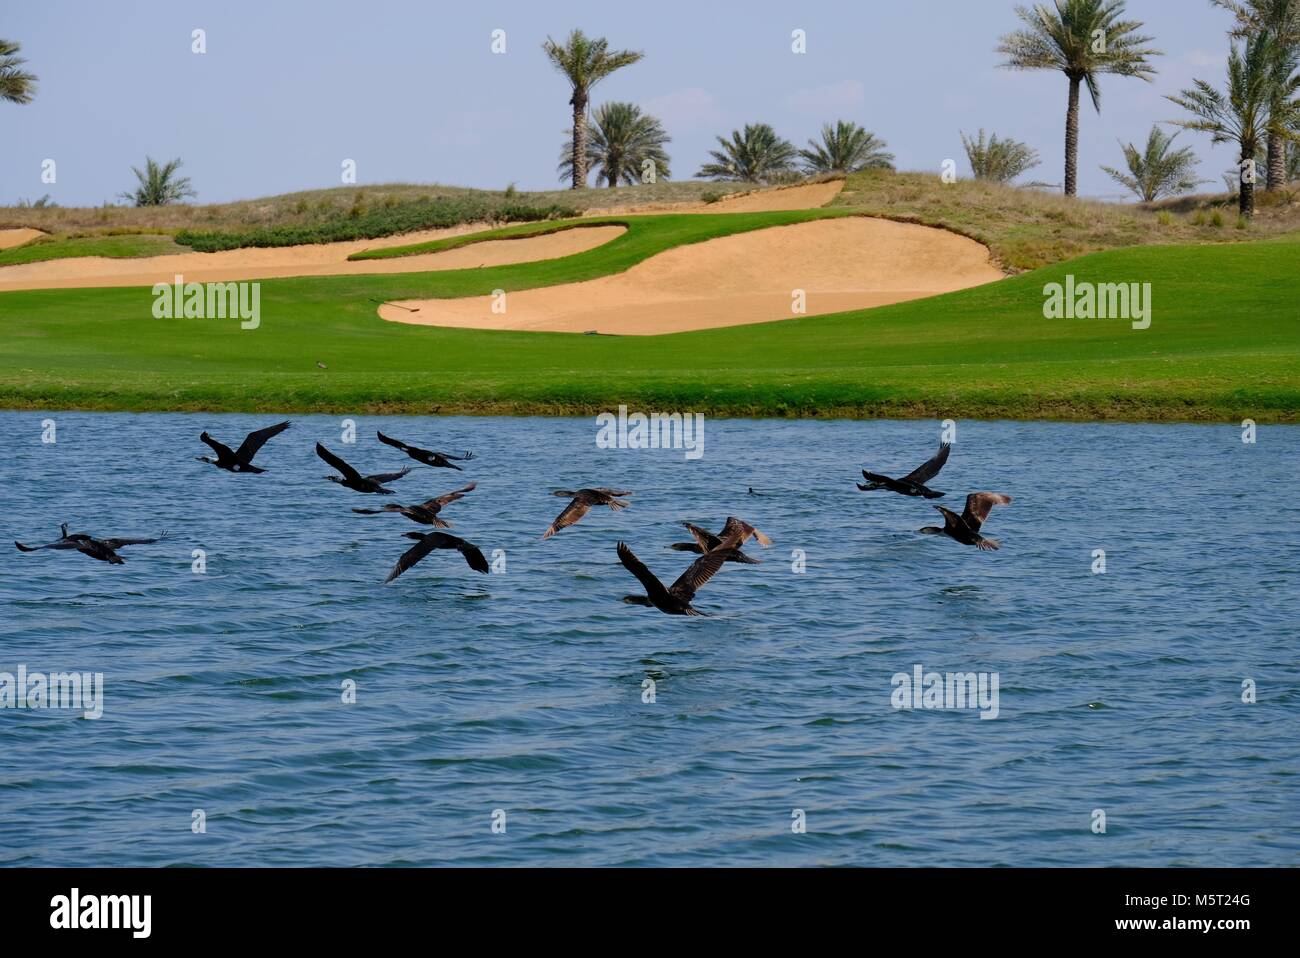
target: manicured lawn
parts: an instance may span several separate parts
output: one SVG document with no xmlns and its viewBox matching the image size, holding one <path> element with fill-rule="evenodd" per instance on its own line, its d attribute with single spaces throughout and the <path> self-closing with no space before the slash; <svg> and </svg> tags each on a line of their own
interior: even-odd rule
<svg viewBox="0 0 1300 958">
<path fill-rule="evenodd" d="M 563 259 L 459 272 L 262 280 L 261 328 L 242 331 L 234 320 L 154 320 L 149 289 L 52 290 L 0 294 L 0 404 L 11 408 L 587 414 L 617 406 L 749 416 L 892 416 L 1162 420 L 1300 422 L 1300 243 L 1283 242 L 1141 247 L 1107 251 L 965 292 L 876 310 L 656 337 L 620 337 L 443 329 L 388 323 L 377 318 L 374 300 L 462 296 L 581 280 L 618 271 L 668 247 L 744 230 L 823 217 L 830 210 L 774 213 L 658 216 L 628 220 L 629 232 L 602 247 Z M 1042 316 L 1043 286 L 1069 273 L 1079 281 L 1152 283 L 1154 310 L 1151 328 L 1138 332 L 1122 320 L 1048 320 Z"/>
</svg>

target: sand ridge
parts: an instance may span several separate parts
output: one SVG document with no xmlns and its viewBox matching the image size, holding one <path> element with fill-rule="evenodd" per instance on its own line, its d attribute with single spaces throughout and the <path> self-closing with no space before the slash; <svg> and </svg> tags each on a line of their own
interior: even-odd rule
<svg viewBox="0 0 1300 958">
<path fill-rule="evenodd" d="M 148 286 L 161 282 L 171 283 L 179 273 L 189 282 L 218 282 L 304 276 L 403 273 L 487 267 L 558 258 L 591 250 L 622 235 L 627 229 L 620 225 L 583 226 L 519 239 L 486 240 L 439 252 L 378 260 L 348 261 L 347 256 L 363 250 L 401 246 L 485 231 L 483 223 L 368 240 L 278 248 L 250 248 L 210 253 L 192 252 L 137 258 L 77 257 L 0 267 L 0 291 L 49 288 Z"/>
<path fill-rule="evenodd" d="M 8 249 L 20 246 L 37 238 L 46 235 L 43 231 L 29 228 L 8 228 L 0 230 L 0 250 Z"/>
<path fill-rule="evenodd" d="M 807 316 L 890 304 L 984 284 L 1003 278 L 984 245 L 949 231 L 869 217 L 851 216 L 757 230 L 670 249 L 620 273 L 590 281 L 507 293 L 505 314 L 492 313 L 493 297 L 403 301 L 378 308 L 382 319 L 411 324 L 469 328 L 649 335 L 798 318 L 792 308 L 795 290 L 804 290 Z"/>
</svg>

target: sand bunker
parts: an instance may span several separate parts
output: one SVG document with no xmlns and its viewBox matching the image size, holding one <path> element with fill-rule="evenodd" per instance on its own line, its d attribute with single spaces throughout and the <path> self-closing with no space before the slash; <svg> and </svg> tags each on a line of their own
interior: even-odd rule
<svg viewBox="0 0 1300 958">
<path fill-rule="evenodd" d="M 0 229 L 0 250 L 8 249 L 22 245 L 32 240 L 45 235 L 41 230 L 26 228 Z"/>
<path fill-rule="evenodd" d="M 892 304 L 996 281 L 1004 275 L 991 263 L 988 248 L 972 240 L 944 230 L 863 217 L 846 217 L 754 231 L 671 249 L 618 274 L 587 282 L 507 293 L 505 315 L 492 313 L 492 297 L 407 301 L 378 308 L 383 319 L 413 324 L 472 328 L 649 335 L 797 318 L 792 309 L 794 290 L 804 290 L 807 316 Z"/>
<path fill-rule="evenodd" d="M 380 260 L 346 261 L 349 255 L 363 250 L 407 245 L 483 231 L 482 223 L 371 240 L 279 248 L 254 248 L 208 253 L 184 253 L 142 258 L 79 257 L 0 267 L 0 291 L 27 289 L 124 286 L 149 286 L 159 282 L 171 283 L 179 273 L 189 282 L 215 282 L 323 275 L 401 273 L 488 267 L 558 258 L 584 252 L 608 242 L 625 232 L 625 227 L 617 225 L 574 228 L 539 236 L 507 240 L 488 240 L 441 252 Z"/>
<path fill-rule="evenodd" d="M 844 186 L 843 179 L 826 182 L 771 189 L 764 189 L 732 195 L 711 204 L 701 202 L 649 204 L 638 206 L 615 206 L 589 209 L 583 215 L 590 216 L 650 214 L 655 213 L 730 213 L 798 210 L 818 208 L 826 205 L 840 193 Z"/>
</svg>

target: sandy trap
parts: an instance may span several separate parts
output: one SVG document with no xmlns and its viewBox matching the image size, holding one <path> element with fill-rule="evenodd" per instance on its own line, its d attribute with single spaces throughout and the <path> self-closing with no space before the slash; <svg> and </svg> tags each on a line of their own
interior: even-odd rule
<svg viewBox="0 0 1300 958">
<path fill-rule="evenodd" d="M 481 232 L 483 224 L 439 230 L 432 230 L 373 240 L 276 248 L 252 248 L 211 253 L 185 253 L 143 258 L 79 257 L 0 267 L 0 291 L 28 289 L 125 286 L 151 286 L 158 282 L 172 283 L 178 273 L 188 282 L 216 282 L 309 276 L 423 272 L 497 266 L 552 259 L 585 252 L 610 241 L 626 231 L 622 225 L 580 227 L 528 238 L 481 241 L 446 251 L 380 260 L 347 261 L 348 255 L 364 250 L 411 244 Z"/>
<path fill-rule="evenodd" d="M 0 250 L 12 248 L 22 245 L 32 240 L 45 235 L 42 231 L 28 228 L 8 228 L 0 230 Z"/>
<path fill-rule="evenodd" d="M 671 249 L 618 274 L 587 282 L 507 293 L 505 314 L 492 313 L 493 297 L 404 301 L 378 308 L 383 319 L 412 324 L 468 328 L 650 335 L 798 318 L 792 310 L 793 290 L 804 290 L 808 316 L 891 304 L 971 287 L 1001 279 L 1003 275 L 991 262 L 988 248 L 972 240 L 944 230 L 863 217 L 845 217 L 754 231 Z"/>
</svg>

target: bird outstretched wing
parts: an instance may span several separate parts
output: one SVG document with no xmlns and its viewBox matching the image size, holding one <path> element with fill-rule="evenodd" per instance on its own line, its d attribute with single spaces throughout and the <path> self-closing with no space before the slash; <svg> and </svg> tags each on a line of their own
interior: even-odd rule
<svg viewBox="0 0 1300 958">
<path fill-rule="evenodd" d="M 112 550 L 116 550 L 128 545 L 147 544 L 151 544 L 166 539 L 168 534 L 165 530 L 155 538 L 108 538 L 100 540 Z"/>
<path fill-rule="evenodd" d="M 765 548 L 771 545 L 771 541 L 769 537 L 748 523 L 733 516 L 728 518 L 720 534 L 720 540 L 726 540 L 735 536 L 738 540 L 738 544 L 743 545 L 751 535 Z"/>
<path fill-rule="evenodd" d="M 316 455 L 339 472 L 347 479 L 354 481 L 360 480 L 361 477 L 357 470 L 318 442 L 315 447 Z"/>
<path fill-rule="evenodd" d="M 406 467 L 396 472 L 369 475 L 364 477 L 371 481 L 382 484 L 399 479 L 407 474 L 411 471 L 411 467 Z"/>
<path fill-rule="evenodd" d="M 243 441 L 236 453 L 236 457 L 245 462 L 250 462 L 263 445 L 271 438 L 289 428 L 291 421 L 283 421 L 272 426 L 249 433 Z"/>
<path fill-rule="evenodd" d="M 951 443 L 943 442 L 935 456 L 904 477 L 904 481 L 923 485 L 938 475 L 946 463 L 951 452 Z"/>
<path fill-rule="evenodd" d="M 590 510 L 592 506 L 590 498 L 580 493 L 567 505 L 551 524 L 543 535 L 543 539 L 552 536 L 562 529 L 573 525 L 582 519 Z"/>
<path fill-rule="evenodd" d="M 234 453 L 224 444 L 210 436 L 205 430 L 200 436 L 200 440 L 209 446 L 217 454 L 219 458 L 233 457 Z"/>
<path fill-rule="evenodd" d="M 416 452 L 424 452 L 424 450 L 420 450 L 410 446 L 400 441 L 387 436 L 377 430 L 376 434 L 379 441 L 407 453 Z"/>
<path fill-rule="evenodd" d="M 422 505 L 428 507 L 437 506 L 441 507 L 459 499 L 464 497 L 465 494 L 474 490 L 477 484 L 476 482 L 471 482 L 463 488 L 426 500 Z"/>
<path fill-rule="evenodd" d="M 688 602 L 693 599 L 698 589 L 702 587 L 721 569 L 726 561 L 735 557 L 736 551 L 730 548 L 715 548 L 696 559 L 669 588 L 670 593 Z"/>
<path fill-rule="evenodd" d="M 688 522 L 682 522 L 682 524 L 690 533 L 702 550 L 706 552 L 716 547 L 721 541 L 718 536 L 714 535 L 707 530 Z"/>
<path fill-rule="evenodd" d="M 620 541 L 617 545 L 617 551 L 621 564 L 636 577 L 650 597 L 661 601 L 668 598 L 668 592 L 657 577 L 647 568 L 624 542 Z"/>
<path fill-rule="evenodd" d="M 978 531 L 989 514 L 994 505 L 1009 505 L 1012 501 L 1011 497 L 997 493 L 989 492 L 978 492 L 968 495 L 962 519 L 973 530 Z"/>
</svg>

